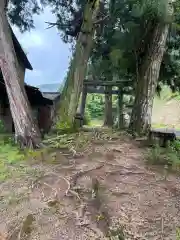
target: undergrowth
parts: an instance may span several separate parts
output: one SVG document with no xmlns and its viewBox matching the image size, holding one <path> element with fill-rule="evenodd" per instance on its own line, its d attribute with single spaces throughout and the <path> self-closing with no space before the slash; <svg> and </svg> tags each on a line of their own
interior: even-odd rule
<svg viewBox="0 0 180 240">
<path fill-rule="evenodd" d="M 174 171 L 180 171 L 180 141 L 174 141 L 167 146 L 167 148 L 163 148 L 158 145 L 154 145 L 150 150 L 149 148 L 146 158 L 148 163 L 154 165 L 163 165 L 170 169 Z"/>
<path fill-rule="evenodd" d="M 22 161 L 23 157 L 22 152 L 21 154 L 17 147 L 12 145 L 11 142 L 3 142 L 5 141 L 1 139 L 0 142 L 0 181 L 2 181 L 12 176 L 15 172 L 16 175 L 18 173 L 14 171 L 13 170 L 12 166 L 20 161 Z"/>
<path fill-rule="evenodd" d="M 180 240 L 180 228 L 177 228 L 176 231 L 176 240 Z"/>
<path fill-rule="evenodd" d="M 29 150 L 23 151 L 19 149 L 12 138 L 12 136 L 4 135 L 3 137 L 1 134 L 0 139 L 0 182 L 4 181 L 7 179 L 15 179 L 24 176 L 26 176 L 26 174 L 31 172 L 32 175 L 37 175 L 34 170 L 30 167 L 27 167 L 27 160 L 31 160 L 40 155 L 42 151 L 35 151 Z"/>
<path fill-rule="evenodd" d="M 51 162 L 51 159 L 48 158 L 52 157 L 48 152 L 49 150 L 56 151 L 56 149 L 61 149 L 65 148 L 74 152 L 88 146 L 92 138 L 89 133 L 85 134 L 80 132 L 80 133 L 57 135 L 49 139 L 49 135 L 45 140 L 46 148 L 37 150 L 36 151 L 27 149 L 22 151 L 15 145 L 11 135 L 0 135 L 0 182 L 5 181 L 6 179 L 18 177 L 27 174 L 27 169 L 30 170 L 30 167 L 28 167 L 28 163 L 37 163 L 41 161 Z"/>
</svg>

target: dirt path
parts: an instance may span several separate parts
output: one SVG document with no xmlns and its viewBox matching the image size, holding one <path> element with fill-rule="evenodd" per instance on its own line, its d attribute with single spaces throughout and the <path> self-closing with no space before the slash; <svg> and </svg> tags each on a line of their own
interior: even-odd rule
<svg viewBox="0 0 180 240">
<path fill-rule="evenodd" d="M 124 137 L 124 138 L 105 144 L 93 144 L 80 156 L 73 157 L 68 154 L 66 157 L 57 152 L 55 156 L 59 163 L 55 164 L 34 164 L 31 168 L 35 171 L 38 169 L 41 173 L 39 176 L 27 175 L 18 180 L 6 181 L 0 185 L 0 226 L 1 240 L 29 239 L 34 240 L 75 240 L 106 239 L 109 229 L 114 230 L 114 234 L 120 236 L 122 226 L 125 235 L 125 239 L 152 240 L 164 239 L 172 240 L 176 239 L 176 229 L 180 224 L 180 186 L 178 178 L 171 176 L 165 177 L 160 173 L 152 171 L 145 166 L 142 151 L 137 144 Z"/>
</svg>

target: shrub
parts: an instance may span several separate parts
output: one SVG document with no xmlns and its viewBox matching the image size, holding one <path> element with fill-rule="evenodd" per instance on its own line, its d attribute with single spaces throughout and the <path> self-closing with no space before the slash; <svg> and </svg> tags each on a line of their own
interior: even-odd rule
<svg viewBox="0 0 180 240">
<path fill-rule="evenodd" d="M 177 228 L 176 231 L 176 240 L 180 240 L 180 228 Z"/>
<path fill-rule="evenodd" d="M 91 119 L 91 118 L 90 114 L 88 110 L 86 110 L 84 118 L 84 125 L 90 125 Z"/>
<path fill-rule="evenodd" d="M 158 165 L 165 165 L 172 169 L 172 170 L 179 171 L 180 169 L 180 141 L 175 141 L 171 143 L 170 143 L 168 147 L 166 148 L 162 148 L 158 145 L 153 146 L 148 152 L 147 157 L 147 162 L 151 164 Z"/>
</svg>

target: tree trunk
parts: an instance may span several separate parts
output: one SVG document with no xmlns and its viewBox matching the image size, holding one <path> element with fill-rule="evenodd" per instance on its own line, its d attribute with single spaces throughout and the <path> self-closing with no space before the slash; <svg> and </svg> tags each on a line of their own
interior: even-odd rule
<svg viewBox="0 0 180 240">
<path fill-rule="evenodd" d="M 160 23 L 156 25 L 156 26 L 152 35 L 152 39 L 150 44 L 144 61 L 138 72 L 139 74 L 137 81 L 136 91 L 135 96 L 135 100 L 132 112 L 130 124 L 130 130 L 139 134 L 145 134 L 151 126 L 151 119 L 153 103 L 156 88 L 159 76 L 160 68 L 164 52 L 165 52 L 166 42 L 169 29 L 169 25 Z"/>
<path fill-rule="evenodd" d="M 87 92 L 87 88 L 88 87 L 84 86 L 82 91 L 82 95 L 80 109 L 80 113 L 84 118 L 85 116 L 85 108 L 86 104 Z"/>
<path fill-rule="evenodd" d="M 1 68 L 8 96 L 11 112 L 14 123 L 15 129 L 15 133 L 18 141 L 21 145 L 29 145 L 33 147 L 39 146 L 41 140 L 39 131 L 33 120 L 32 115 L 31 109 L 28 101 L 24 87 L 20 83 L 20 76 L 18 67 L 18 63 L 16 55 L 13 44 L 10 30 L 9 25 L 5 11 L 5 4 L 6 0 L 1 0 L 0 3 L 0 68 Z"/>
<path fill-rule="evenodd" d="M 113 125 L 112 107 L 112 88 L 111 86 L 107 86 L 105 92 L 105 109 L 104 122 L 104 126 L 112 127 Z"/>
<path fill-rule="evenodd" d="M 94 21 L 96 18 L 99 6 L 99 0 L 92 1 L 88 0 L 85 9 L 84 14 L 84 18 L 80 33 L 77 40 L 76 47 L 73 59 L 72 59 L 66 83 L 63 92 L 60 105 L 59 117 L 60 119 L 57 124 L 57 128 L 66 126 L 71 127 L 73 126 L 74 118 L 75 117 L 79 101 L 80 94 L 82 90 L 83 82 L 86 75 L 87 65 L 92 47 L 95 28 L 94 27 Z"/>
<path fill-rule="evenodd" d="M 118 100 L 118 104 L 117 108 L 118 106 L 118 112 L 117 110 L 118 114 L 118 128 L 120 129 L 124 127 L 124 122 L 123 107 L 123 96 L 122 87 L 119 87 Z"/>
</svg>

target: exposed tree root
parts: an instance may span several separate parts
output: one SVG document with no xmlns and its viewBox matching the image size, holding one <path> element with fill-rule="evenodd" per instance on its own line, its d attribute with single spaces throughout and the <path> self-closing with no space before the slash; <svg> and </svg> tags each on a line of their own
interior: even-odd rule
<svg viewBox="0 0 180 240">
<path fill-rule="evenodd" d="M 117 174 L 122 175 L 135 175 L 144 174 L 144 172 L 140 172 L 126 171 L 116 170 L 114 171 L 107 171 L 106 173 L 109 175 Z"/>
<path fill-rule="evenodd" d="M 130 193 L 126 192 L 121 192 L 123 191 L 120 192 L 112 190 L 110 190 L 111 194 L 115 195 L 116 196 L 130 195 Z"/>
<path fill-rule="evenodd" d="M 28 135 L 24 137 L 25 136 L 20 135 L 16 135 L 18 136 L 15 136 L 15 142 L 18 146 L 19 144 L 20 149 L 26 149 L 24 148 L 35 149 L 44 147 L 44 144 L 42 143 L 40 143 L 39 139 L 35 139 L 31 136 L 28 136 Z"/>
<path fill-rule="evenodd" d="M 72 176 L 71 183 L 71 188 L 73 188 L 77 183 L 78 178 L 89 172 L 91 172 L 91 171 L 100 169 L 105 166 L 104 165 L 104 164 L 105 163 L 101 164 L 100 165 L 90 169 L 84 170 L 82 170 L 76 173 Z"/>
<path fill-rule="evenodd" d="M 75 197 L 79 200 L 81 200 L 80 196 L 79 195 L 76 191 L 69 189 L 69 190 L 67 194 L 65 195 L 68 196 L 68 193 L 69 193 Z"/>
<path fill-rule="evenodd" d="M 112 150 L 113 152 L 122 153 L 122 150 L 120 149 L 113 148 Z"/>
<path fill-rule="evenodd" d="M 87 226 L 86 227 L 92 231 L 97 235 L 98 235 L 98 238 L 96 239 L 104 239 L 104 235 L 102 231 L 98 228 L 94 225 L 96 224 L 90 224 Z"/>
</svg>

